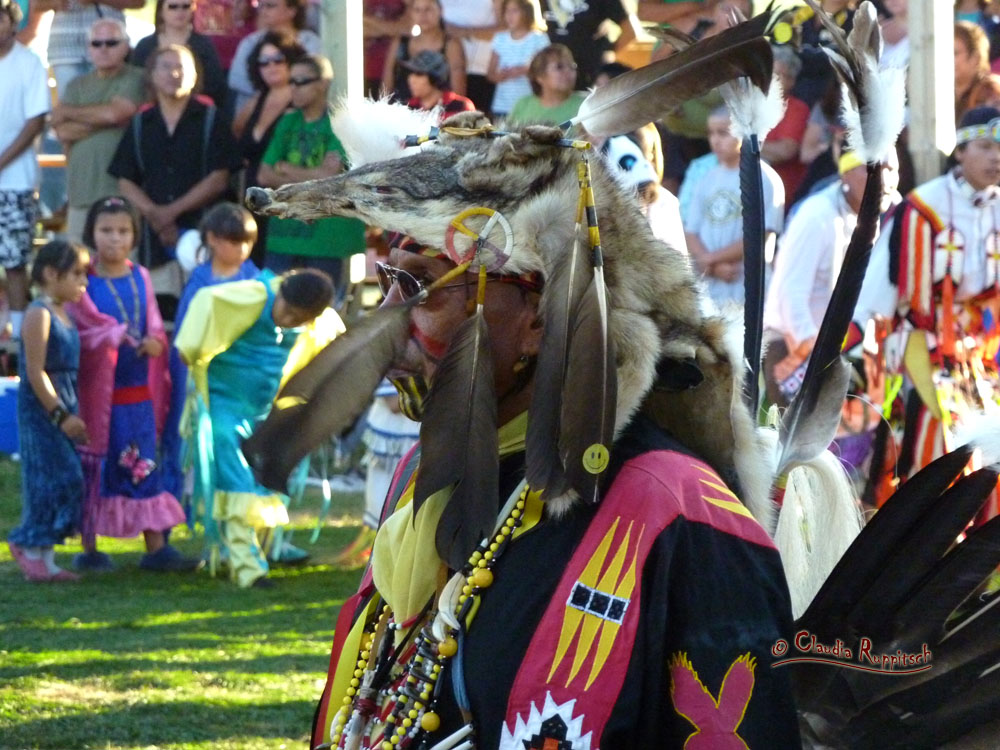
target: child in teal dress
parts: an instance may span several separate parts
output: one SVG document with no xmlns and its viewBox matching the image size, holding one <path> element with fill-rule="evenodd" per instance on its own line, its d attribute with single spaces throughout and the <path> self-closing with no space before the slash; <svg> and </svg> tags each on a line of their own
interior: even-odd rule
<svg viewBox="0 0 1000 750">
<path fill-rule="evenodd" d="M 78 301 L 86 290 L 88 255 L 83 247 L 54 240 L 40 250 L 32 266 L 32 281 L 43 293 L 28 308 L 22 325 L 19 364 L 20 386 L 18 390 L 17 410 L 23 505 L 20 524 L 9 533 L 8 544 L 12 555 L 29 581 L 69 581 L 78 579 L 77 575 L 55 565 L 53 547 L 78 531 L 84 486 L 81 464 L 73 443 L 87 443 L 87 428 L 78 415 L 77 378 L 80 349 L 79 335 L 64 308 L 65 303 Z"/>
<path fill-rule="evenodd" d="M 281 383 L 308 361 L 343 328 L 338 316 L 329 306 L 334 290 L 329 277 L 316 270 L 298 270 L 279 277 L 263 276 L 257 280 L 226 283 L 202 289 L 194 297 L 174 344 L 190 368 L 203 414 L 198 420 L 198 471 L 211 486 L 205 493 L 206 529 L 214 522 L 222 522 L 220 534 L 227 550 L 232 578 L 242 587 L 270 585 L 266 577 L 269 567 L 257 536 L 260 531 L 288 523 L 287 509 L 281 496 L 261 486 L 254 478 L 239 445 L 267 415 Z"/>
<path fill-rule="evenodd" d="M 216 205 L 207 212 L 199 224 L 201 247 L 198 264 L 193 270 L 183 290 L 175 317 L 175 331 L 180 329 L 191 301 L 196 293 L 204 287 L 227 282 L 256 278 L 261 271 L 248 259 L 257 237 L 257 223 L 250 212 L 235 203 L 223 202 Z M 161 442 L 163 461 L 164 487 L 180 500 L 184 495 L 184 446 L 180 434 L 180 422 L 188 389 L 188 372 L 173 345 L 170 350 L 171 397 Z M 186 505 L 185 509 L 190 523 L 192 519 L 192 508 Z"/>
</svg>

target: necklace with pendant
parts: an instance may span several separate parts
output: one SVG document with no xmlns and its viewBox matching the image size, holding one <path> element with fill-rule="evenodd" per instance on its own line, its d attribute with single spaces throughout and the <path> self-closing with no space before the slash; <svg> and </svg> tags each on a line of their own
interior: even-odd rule
<svg viewBox="0 0 1000 750">
<path fill-rule="evenodd" d="M 124 303 L 113 283 L 109 277 L 103 277 L 106 285 L 117 305 L 122 320 L 127 326 L 126 331 L 128 336 L 138 342 L 142 339 L 142 334 L 140 327 L 140 309 L 139 294 L 134 275 L 130 270 L 128 276 L 132 297 L 133 316 L 129 317 Z"/>
</svg>

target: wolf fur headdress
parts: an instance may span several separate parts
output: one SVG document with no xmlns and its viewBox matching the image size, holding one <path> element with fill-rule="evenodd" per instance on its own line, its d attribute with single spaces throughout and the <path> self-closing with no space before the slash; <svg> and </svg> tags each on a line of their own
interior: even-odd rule
<svg viewBox="0 0 1000 750">
<path fill-rule="evenodd" d="M 741 456 L 759 456 L 753 426 L 744 411 L 730 407 L 739 394 L 740 364 L 726 340 L 726 322 L 702 313 L 697 285 L 686 255 L 656 239 L 631 196 L 626 194 L 597 158 L 591 164 L 608 290 L 608 332 L 615 349 L 618 390 L 615 431 L 620 431 L 640 409 L 712 464 L 726 480 L 741 488 L 751 508 L 763 521 L 768 515 L 768 474 L 752 471 L 753 458 L 742 463 Z M 537 271 L 550 280 L 558 268 L 569 263 L 577 231 L 578 154 L 556 144 L 564 135 L 558 128 L 534 126 L 498 137 L 448 135 L 448 129 L 477 130 L 489 124 L 479 113 L 464 113 L 448 120 L 438 142 L 409 156 L 367 164 L 335 178 L 288 186 L 253 197 L 254 209 L 307 221 L 334 214 L 357 217 L 371 224 L 404 232 L 423 245 L 445 247 L 450 220 L 472 207 L 487 206 L 505 216 L 513 235 L 513 251 L 501 270 L 516 273 Z"/>
</svg>

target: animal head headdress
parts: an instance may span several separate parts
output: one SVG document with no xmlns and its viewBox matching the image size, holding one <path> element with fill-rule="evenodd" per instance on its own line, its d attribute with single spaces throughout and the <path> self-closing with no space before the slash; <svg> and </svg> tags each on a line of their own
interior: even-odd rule
<svg viewBox="0 0 1000 750">
<path fill-rule="evenodd" d="M 538 272 L 546 281 L 540 305 L 545 334 L 537 364 L 526 446 L 527 478 L 558 510 L 579 497 L 596 501 L 606 461 L 584 462 L 590 449 L 610 448 L 615 435 L 641 410 L 712 464 L 729 483 L 742 488 L 751 508 L 766 517 L 767 474 L 749 471 L 755 438 L 749 414 L 732 406 L 740 397 L 741 359 L 726 342 L 724 321 L 704 315 L 696 283 L 686 256 L 654 238 L 632 195 L 627 195 L 598 159 L 587 159 L 589 144 L 567 140 L 564 129 L 531 125 L 516 132 L 495 133 L 483 115 L 468 112 L 445 121 L 435 142 L 388 159 L 383 143 L 399 144 L 398 131 L 385 141 L 378 139 L 376 122 L 400 123 L 407 115 L 383 102 L 368 105 L 375 118 L 360 116 L 357 104 L 335 116 L 334 126 L 355 168 L 334 178 L 248 193 L 248 204 L 257 211 L 306 220 L 341 214 L 406 234 L 422 245 L 445 249 L 454 260 L 507 273 Z M 382 310 L 362 321 L 286 385 L 266 426 L 244 448 L 267 483 L 282 485 L 291 467 L 317 442 L 349 425 L 363 408 L 372 389 L 408 335 L 406 307 Z M 592 134 L 612 134 L 632 130 L 686 99 L 743 75 L 764 86 L 770 79 L 770 49 L 762 35 L 768 17 L 736 27 L 650 67 L 619 78 L 589 96 L 576 119 Z M 473 315 L 453 340 L 447 358 L 473 357 L 485 342 L 481 316 Z M 450 446 L 477 439 L 476 418 L 462 404 L 460 418 L 447 421 L 466 433 L 444 435 Z M 442 422 L 425 417 L 421 437 L 424 459 L 431 453 Z M 484 467 L 470 466 L 457 477 L 458 488 L 480 486 L 466 480 Z M 440 488 L 432 483 L 415 491 L 415 503 Z M 437 375 L 427 403 L 447 387 Z M 451 554 L 438 545 L 444 559 L 464 559 L 467 549 Z M 476 381 L 470 366 L 446 368 Z M 483 247 L 494 249 L 484 261 Z M 438 404 L 461 400 L 441 397 Z"/>
</svg>

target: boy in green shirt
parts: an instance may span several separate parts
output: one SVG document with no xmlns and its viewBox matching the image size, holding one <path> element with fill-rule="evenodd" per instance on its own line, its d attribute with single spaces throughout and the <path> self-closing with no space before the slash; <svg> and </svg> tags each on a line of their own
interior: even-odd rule
<svg viewBox="0 0 1000 750">
<path fill-rule="evenodd" d="M 330 123 L 327 100 L 333 69 L 326 57 L 308 54 L 292 64 L 290 79 L 294 110 L 282 116 L 262 160 L 258 174 L 260 185 L 270 187 L 333 176 L 346 169 L 346 154 Z M 279 274 L 294 268 L 314 268 L 326 272 L 340 288 L 342 260 L 365 249 L 364 224 L 356 219 L 333 217 L 307 223 L 292 219 L 272 218 L 269 223 L 266 244 L 265 267 Z"/>
</svg>

